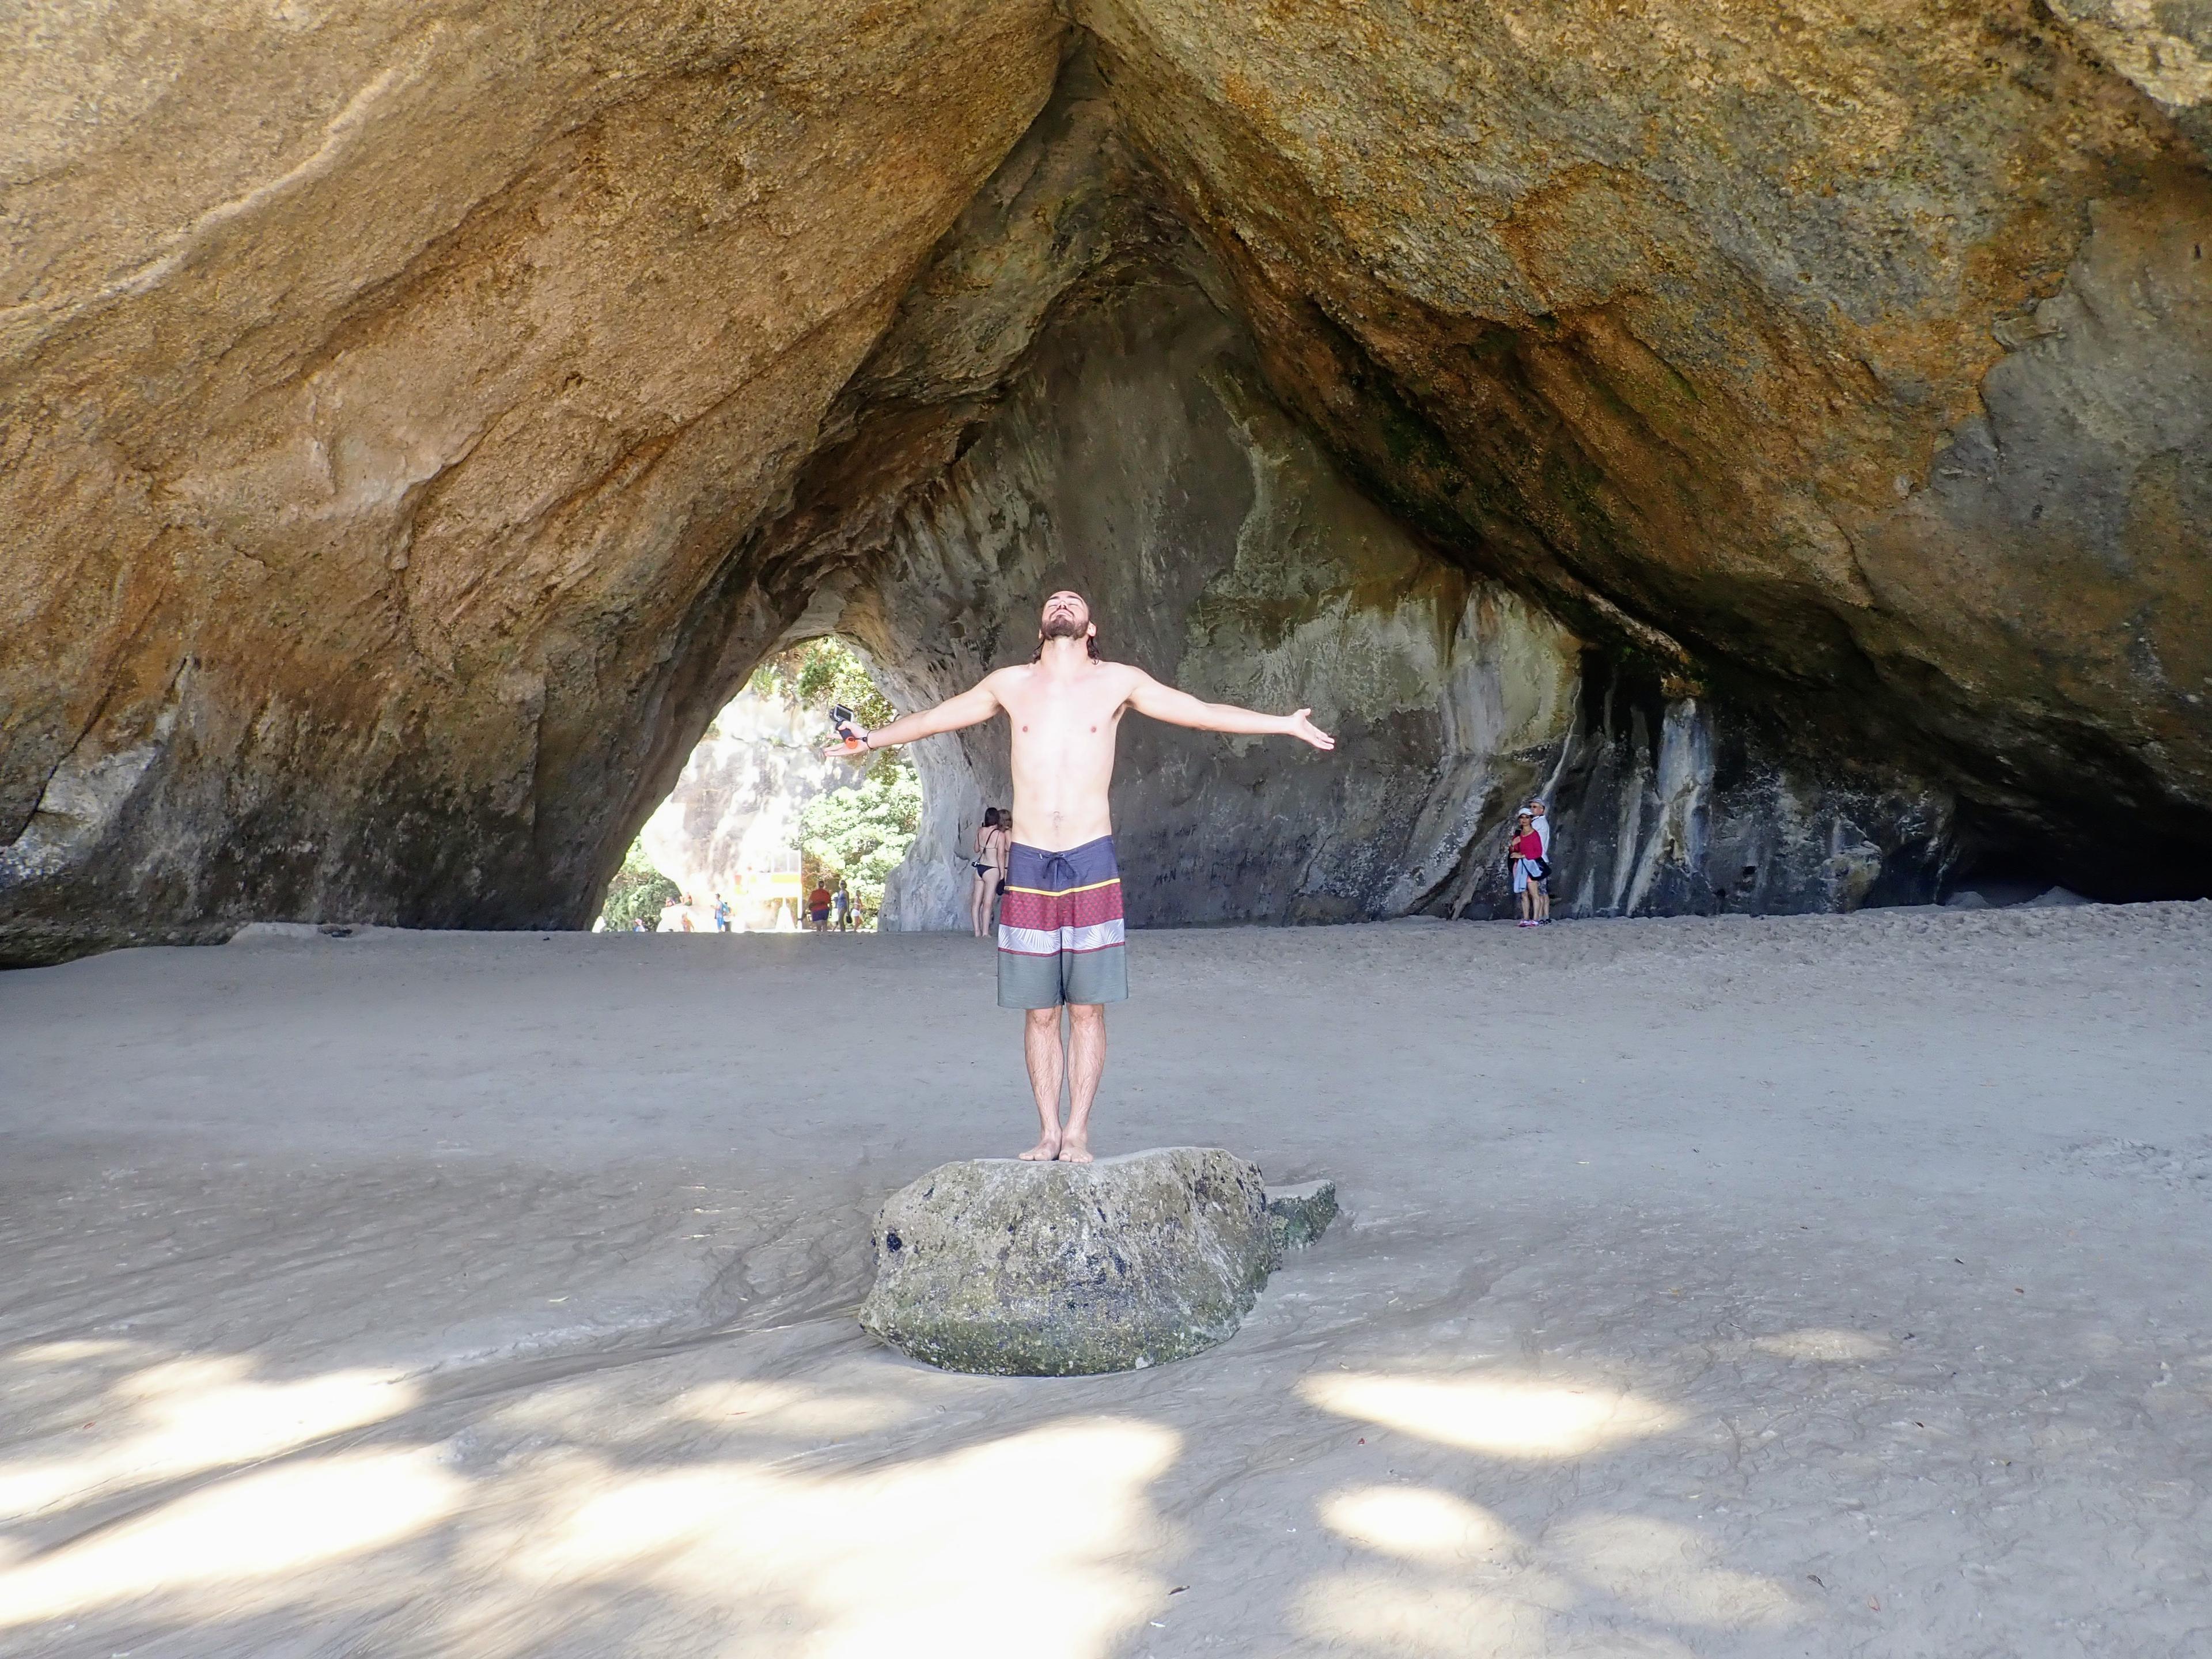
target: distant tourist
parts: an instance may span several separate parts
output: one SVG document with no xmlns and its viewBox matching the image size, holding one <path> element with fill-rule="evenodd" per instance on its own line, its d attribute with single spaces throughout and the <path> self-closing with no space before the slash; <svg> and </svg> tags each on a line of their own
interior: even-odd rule
<svg viewBox="0 0 2212 1659">
<path fill-rule="evenodd" d="M 809 896 L 809 913 L 815 932 L 827 933 L 832 896 L 826 887 L 818 883 Z"/>
<path fill-rule="evenodd" d="M 731 931 L 732 908 L 726 898 L 718 892 L 715 896 L 716 901 L 713 914 L 717 932 L 727 933 Z"/>
<path fill-rule="evenodd" d="M 1552 862 L 1553 833 L 1545 803 L 1541 799 L 1532 799 L 1527 806 L 1541 845 L 1540 861 L 1543 867 L 1540 881 L 1535 884 L 1534 915 L 1540 925 L 1548 924 L 1552 919 L 1549 908 L 1549 883 Z"/>
<path fill-rule="evenodd" d="M 1516 896 L 1520 914 L 1519 927 L 1534 927 L 1540 924 L 1536 906 L 1549 868 L 1543 856 L 1543 839 L 1534 827 L 1533 813 L 1524 808 L 1517 814 L 1516 825 L 1509 848 L 1513 890 Z"/>
<path fill-rule="evenodd" d="M 993 899 L 1003 891 L 1011 837 L 1010 830 L 999 807 L 987 808 L 975 839 L 971 865 L 975 875 L 971 895 L 971 928 L 977 939 L 991 937 Z"/>
<path fill-rule="evenodd" d="M 832 906 L 836 930 L 842 932 L 850 931 L 850 900 L 847 889 L 842 884 L 832 895 Z"/>
</svg>

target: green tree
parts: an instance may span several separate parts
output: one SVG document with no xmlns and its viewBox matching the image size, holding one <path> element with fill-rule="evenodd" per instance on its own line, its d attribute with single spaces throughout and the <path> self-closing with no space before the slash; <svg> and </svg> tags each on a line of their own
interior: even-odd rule
<svg viewBox="0 0 2212 1659">
<path fill-rule="evenodd" d="M 860 785 L 827 792 L 808 801 L 800 813 L 801 849 L 812 866 L 839 877 L 872 916 L 879 912 L 886 878 L 903 858 L 918 834 L 922 801 L 920 781 L 910 763 L 886 755 Z"/>
<path fill-rule="evenodd" d="M 650 927 L 657 927 L 663 905 L 681 896 L 676 884 L 658 871 L 646 859 L 641 843 L 634 842 L 608 888 L 601 916 L 606 931 L 627 931 L 635 921 L 643 918 Z"/>
<path fill-rule="evenodd" d="M 765 661 L 755 672 L 748 685 L 757 696 L 781 697 L 803 708 L 824 709 L 840 703 L 852 709 L 861 725 L 873 728 L 896 718 L 895 708 L 876 687 L 854 649 L 835 637 L 823 636 L 787 649 Z"/>
</svg>

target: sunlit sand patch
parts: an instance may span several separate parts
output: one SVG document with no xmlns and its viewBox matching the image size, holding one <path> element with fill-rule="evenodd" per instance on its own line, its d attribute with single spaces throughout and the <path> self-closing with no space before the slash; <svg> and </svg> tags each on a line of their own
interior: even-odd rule
<svg viewBox="0 0 2212 1659">
<path fill-rule="evenodd" d="M 605 1447 L 655 1445 L 673 1430 L 695 1441 L 700 1427 L 738 1435 L 819 1442 L 856 1438 L 909 1423 L 927 1410 L 925 1401 L 867 1389 L 842 1390 L 797 1382 L 737 1379 L 701 1384 L 665 1402 L 626 1401 L 611 1414 L 608 1381 L 586 1376 L 541 1389 L 526 1396 L 501 1403 L 487 1419 L 488 1424 L 508 1433 L 550 1433 L 563 1437 L 574 1435 Z"/>
<path fill-rule="evenodd" d="M 459 1507 L 466 1484 L 424 1450 L 378 1450 L 288 1463 L 225 1481 L 43 1557 L 0 1565 L 0 1629 L 74 1616 L 158 1595 L 179 1598 L 172 1617 L 189 1617 L 191 1593 L 271 1580 L 402 1541 L 444 1520 Z"/>
<path fill-rule="evenodd" d="M 1546 1535 L 1546 1555 L 1578 1577 L 1656 1621 L 1733 1630 L 1781 1626 L 1796 1622 L 1803 1611 L 1786 1589 L 1769 1579 L 1713 1565 L 1717 1551 L 1704 1536 L 1679 1523 L 1622 1514 L 1575 1517 L 1550 1529 Z"/>
<path fill-rule="evenodd" d="M 1661 1433 L 1676 1425 L 1680 1415 L 1670 1407 L 1615 1389 L 1493 1376 L 1462 1379 L 1340 1372 L 1311 1375 L 1298 1385 L 1304 1398 L 1319 1407 L 1461 1449 L 1512 1458 L 1544 1459 L 1582 1455 L 1618 1443 Z"/>
<path fill-rule="evenodd" d="M 1860 1332 L 1844 1329 L 1811 1328 L 1753 1339 L 1748 1346 L 1755 1351 L 1773 1357 L 1808 1361 L 1833 1362 L 1864 1361 L 1883 1357 L 1893 1352 L 1895 1345 L 1890 1340 Z"/>
<path fill-rule="evenodd" d="M 602 1468 L 599 1490 L 545 1522 L 514 1559 L 518 1576 L 548 1587 L 643 1583 L 747 1617 L 747 1655 L 805 1654 L 807 1659 L 877 1659 L 888 1651 L 921 1659 L 1100 1659 L 1157 1603 L 1164 1586 L 1140 1564 L 1160 1537 L 1144 1489 L 1174 1462 L 1181 1440 L 1164 1427 L 1122 1419 L 1088 1419 L 1047 1426 L 950 1455 L 856 1474 L 817 1474 L 755 1462 L 722 1462 L 638 1475 Z"/>
<path fill-rule="evenodd" d="M 1304 1587 L 1292 1609 L 1293 1622 L 1304 1634 L 1361 1652 L 1510 1659 L 1553 1654 L 1550 1636 L 1554 1614 L 1570 1603 L 1572 1595 L 1555 1581 L 1533 1576 L 1520 1593 L 1494 1593 L 1443 1580 L 1376 1572 L 1352 1571 L 1329 1574 Z"/>
<path fill-rule="evenodd" d="M 910 1421 L 923 1410 L 919 1401 L 878 1393 L 836 1394 L 787 1382 L 733 1381 L 692 1389 L 672 1405 L 671 1414 L 702 1423 L 769 1433 L 811 1436 L 844 1436 L 865 1434 Z"/>
<path fill-rule="evenodd" d="M 1379 1486 L 1339 1492 L 1324 1499 L 1319 1510 L 1323 1522 L 1340 1535 L 1368 1548 L 1410 1560 L 1450 1565 L 1503 1558 L 1519 1551 L 1516 1536 L 1493 1514 L 1454 1495 L 1431 1488 Z"/>
<path fill-rule="evenodd" d="M 136 1345 L 120 1339 L 76 1339 L 29 1344 L 4 1356 L 6 1365 L 28 1367 L 79 1363 L 116 1357 L 131 1352 Z"/>
<path fill-rule="evenodd" d="M 167 1360 L 144 1367 L 113 1382 L 87 1412 L 87 1420 L 108 1426 L 81 1452 L 0 1462 L 0 1519 L 17 1519 L 125 1484 L 169 1480 L 276 1455 L 338 1431 L 382 1420 L 411 1407 L 418 1395 L 415 1384 L 393 1373 L 349 1369 L 278 1383 L 251 1381 L 251 1362 L 241 1356 Z"/>
</svg>

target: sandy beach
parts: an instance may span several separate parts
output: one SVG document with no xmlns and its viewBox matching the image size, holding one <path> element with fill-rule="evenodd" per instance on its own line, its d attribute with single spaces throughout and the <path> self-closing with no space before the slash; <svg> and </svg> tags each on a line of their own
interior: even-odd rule
<svg viewBox="0 0 2212 1659">
<path fill-rule="evenodd" d="M 0 1648 L 4 1656 L 689 1656 L 1132 1659 L 1145 1656 L 2200 1656 L 2212 1650 L 2212 903 L 1512 926 L 1431 923 L 1138 934 L 1097 1127 L 1100 1151 L 1219 1144 L 1284 1182 L 1334 1176 L 1346 1215 L 1274 1279 L 1240 1335 L 1204 1357 L 1133 1376 L 1038 1382 L 935 1374 L 870 1342 L 851 1318 L 867 1282 L 866 1219 L 888 1193 L 942 1160 L 1016 1152 L 1035 1129 L 988 948 L 960 937 L 466 935 L 262 930 L 222 948 L 131 951 L 0 978 Z"/>
</svg>

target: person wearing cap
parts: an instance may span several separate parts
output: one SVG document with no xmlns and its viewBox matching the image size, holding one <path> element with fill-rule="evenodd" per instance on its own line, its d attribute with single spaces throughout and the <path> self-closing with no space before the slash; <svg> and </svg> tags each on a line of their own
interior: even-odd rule
<svg viewBox="0 0 2212 1659">
<path fill-rule="evenodd" d="M 1519 927 L 1534 927 L 1540 925 L 1534 908 L 1546 867 L 1541 856 L 1542 842 L 1534 826 L 1532 815 L 1525 807 L 1517 813 L 1516 828 L 1509 846 L 1512 885 L 1520 911 Z"/>
<path fill-rule="evenodd" d="M 1539 925 L 1547 925 L 1551 921 L 1548 886 L 1553 841 L 1552 830 L 1547 813 L 1546 803 L 1540 799 L 1532 799 L 1526 807 L 1540 844 L 1540 860 L 1543 869 L 1541 878 L 1531 884 L 1534 919 Z"/>
</svg>

